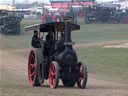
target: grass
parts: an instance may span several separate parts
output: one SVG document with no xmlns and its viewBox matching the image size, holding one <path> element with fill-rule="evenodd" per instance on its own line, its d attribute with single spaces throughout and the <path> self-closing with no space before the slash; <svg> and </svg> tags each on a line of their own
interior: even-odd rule
<svg viewBox="0 0 128 96">
<path fill-rule="evenodd" d="M 86 62 L 88 62 L 87 63 L 89 74 L 100 77 L 101 78 L 107 78 L 116 79 L 123 82 L 127 82 L 128 80 L 128 59 L 127 61 L 128 53 L 128 49 L 124 49 L 118 48 L 120 49 L 113 48 L 109 48 L 109 49 L 101 47 L 90 47 L 88 48 L 76 48 L 76 50 L 78 54 L 79 60 Z M 72 32 L 72 37 L 73 41 L 77 44 L 82 43 L 87 43 L 99 41 L 119 40 L 121 40 L 128 39 L 128 25 L 126 24 L 112 24 L 114 25 L 108 24 L 88 24 L 90 25 L 85 24 L 85 26 L 81 21 L 79 22 L 81 25 L 81 29 L 80 31 Z M 32 19 L 26 19 L 21 22 L 21 25 L 22 31 L 21 35 L 12 35 L 6 36 L 0 35 L 0 50 L 4 50 L 8 51 L 13 50 L 12 53 L 17 54 L 20 56 L 27 58 L 28 56 L 28 49 L 32 48 L 31 47 L 31 40 L 33 33 L 34 32 L 24 32 L 24 27 L 27 26 L 34 24 L 40 23 L 40 20 L 38 19 L 30 20 Z M 14 50 L 23 50 L 25 51 L 18 52 Z"/>
<path fill-rule="evenodd" d="M 91 47 L 87 48 L 76 48 L 77 54 L 78 52 L 78 56 L 80 60 L 81 61 L 86 62 L 88 67 L 89 74 L 94 74 L 92 75 L 97 76 L 102 79 L 113 80 L 121 81 L 125 83 L 127 83 L 128 79 L 128 59 L 127 61 L 128 53 L 128 49 L 116 48 L 111 48 L 95 47 Z"/>
<path fill-rule="evenodd" d="M 39 19 L 23 19 L 21 23 L 21 30 L 24 31 L 24 27 L 27 26 L 35 24 L 41 23 L 41 20 Z"/>
<path fill-rule="evenodd" d="M 91 42 L 102 41 L 115 40 L 128 39 L 128 30 L 127 25 L 128 27 L 127 23 L 126 25 L 124 24 L 113 24 L 115 25 L 107 24 L 93 24 L 87 25 L 88 24 L 84 25 L 81 25 L 81 30 L 74 32 L 72 32 L 72 36 L 73 40 L 77 43 L 87 43 Z"/>
</svg>

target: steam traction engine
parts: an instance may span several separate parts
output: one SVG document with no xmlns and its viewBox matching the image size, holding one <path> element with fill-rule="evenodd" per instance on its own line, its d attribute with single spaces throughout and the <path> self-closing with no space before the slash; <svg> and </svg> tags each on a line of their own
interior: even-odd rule
<svg viewBox="0 0 128 96">
<path fill-rule="evenodd" d="M 83 89 L 86 87 L 87 79 L 87 68 L 85 64 L 81 62 L 78 62 L 77 54 L 73 48 L 73 43 L 71 39 L 71 31 L 79 30 L 80 28 L 80 26 L 75 24 L 71 24 L 70 22 L 50 22 L 52 23 L 39 24 L 26 27 L 25 30 L 28 31 L 32 30 L 39 29 L 39 35 L 40 37 L 41 33 L 45 34 L 46 33 L 52 30 L 54 39 L 51 45 L 48 48 L 48 44 L 51 44 L 45 41 L 46 40 L 41 41 L 41 48 L 33 48 L 30 52 L 28 64 L 28 73 L 29 81 L 32 86 L 40 86 L 44 83 L 44 79 L 49 79 L 49 84 L 51 88 L 57 88 L 59 83 L 59 79 L 61 79 L 64 86 L 69 87 L 74 87 L 77 82 L 78 87 Z M 62 34 L 63 34 L 59 39 L 58 35 L 59 33 Z M 42 35 L 44 36 L 46 35 Z"/>
</svg>

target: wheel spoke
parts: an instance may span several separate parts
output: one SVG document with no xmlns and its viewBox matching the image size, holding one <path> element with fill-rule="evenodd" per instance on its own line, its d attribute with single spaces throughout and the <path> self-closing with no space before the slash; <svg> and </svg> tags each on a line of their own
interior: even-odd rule
<svg viewBox="0 0 128 96">
<path fill-rule="evenodd" d="M 34 69 L 36 69 L 36 63 L 34 63 Z"/>
<path fill-rule="evenodd" d="M 79 83 L 81 84 L 82 78 L 78 78 Z"/>
<path fill-rule="evenodd" d="M 84 77 L 84 73 L 82 71 L 80 74 L 80 77 L 84 78 L 82 77 Z"/>
<path fill-rule="evenodd" d="M 30 67 L 34 66 L 32 65 L 34 64 L 30 64 Z"/>
<path fill-rule="evenodd" d="M 36 65 L 36 59 L 34 57 L 34 68 Z"/>
<path fill-rule="evenodd" d="M 34 71 L 31 75 L 31 78 L 34 74 L 35 76 L 35 72 Z"/>
<path fill-rule="evenodd" d="M 50 75 L 49 77 L 49 81 L 51 82 L 52 81 L 52 77 Z"/>
<path fill-rule="evenodd" d="M 54 76 L 55 78 L 56 72 L 51 72 L 53 78 Z"/>
<path fill-rule="evenodd" d="M 55 72 L 55 66 L 53 66 L 53 72 Z"/>
<path fill-rule="evenodd" d="M 53 85 L 53 77 L 51 77 L 51 82 Z"/>
<path fill-rule="evenodd" d="M 82 71 L 83 72 L 78 71 L 79 78 L 80 77 L 81 77 L 83 78 L 84 74 L 83 76 L 84 72 Z"/>
</svg>

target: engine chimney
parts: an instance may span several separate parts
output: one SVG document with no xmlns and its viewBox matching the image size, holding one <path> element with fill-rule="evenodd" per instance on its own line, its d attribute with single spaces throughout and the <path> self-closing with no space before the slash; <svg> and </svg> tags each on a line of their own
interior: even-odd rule
<svg viewBox="0 0 128 96">
<path fill-rule="evenodd" d="M 73 45 L 71 38 L 71 22 L 65 22 L 65 40 L 64 44 L 66 49 L 72 49 L 72 43 Z"/>
</svg>

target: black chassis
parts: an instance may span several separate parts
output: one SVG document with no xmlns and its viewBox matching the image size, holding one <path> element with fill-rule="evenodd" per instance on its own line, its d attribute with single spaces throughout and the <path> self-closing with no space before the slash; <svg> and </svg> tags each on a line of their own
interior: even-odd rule
<svg viewBox="0 0 128 96">
<path fill-rule="evenodd" d="M 80 28 L 80 26 L 75 24 L 71 24 L 70 22 L 54 22 L 52 23 L 48 23 L 44 25 L 45 24 L 39 24 L 32 26 L 26 27 L 25 30 L 27 31 L 32 30 L 39 29 L 39 36 L 39 38 L 41 34 L 40 33 L 43 32 L 49 32 L 47 31 L 52 30 L 54 34 L 55 40 L 55 41 L 53 45 L 52 47 L 51 45 L 50 51 L 50 55 L 48 56 L 44 55 L 47 53 L 45 53 L 47 49 L 45 47 L 47 46 L 47 42 L 45 41 L 41 41 L 41 48 L 40 48 L 42 51 L 43 56 L 42 60 L 43 58 L 44 74 L 44 78 L 47 79 L 48 79 L 48 76 L 49 66 L 52 61 L 57 61 L 59 65 L 60 69 L 60 78 L 63 79 L 70 80 L 74 82 L 76 82 L 76 68 L 78 63 L 77 59 L 77 55 L 74 49 L 73 48 L 73 43 L 71 39 L 71 29 L 72 31 L 77 30 L 81 29 Z M 56 48 L 58 40 L 58 33 L 59 31 L 63 33 L 64 33 L 64 40 L 61 45 L 62 45 L 61 48 L 63 49 Z"/>
</svg>

